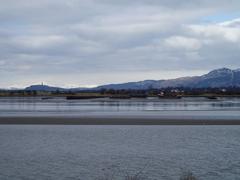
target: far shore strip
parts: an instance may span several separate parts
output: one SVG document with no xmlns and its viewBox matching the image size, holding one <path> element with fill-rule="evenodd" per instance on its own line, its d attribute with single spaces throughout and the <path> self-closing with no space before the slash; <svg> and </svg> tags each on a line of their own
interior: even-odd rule
<svg viewBox="0 0 240 180">
<path fill-rule="evenodd" d="M 240 125 L 240 117 L 239 120 L 233 119 L 235 120 L 222 119 L 218 120 L 216 119 L 212 120 L 202 119 L 204 120 L 198 119 L 175 119 L 141 118 L 126 118 L 116 117 L 118 118 L 110 117 L 75 117 L 51 117 L 53 116 L 45 117 L 24 117 L 20 116 L 22 117 L 0 117 L 0 124 L 7 124 L 11 125 L 17 124 L 22 125 L 26 124 L 33 125 L 38 125 L 36 124 L 42 125 L 46 124 L 47 125 Z"/>
</svg>

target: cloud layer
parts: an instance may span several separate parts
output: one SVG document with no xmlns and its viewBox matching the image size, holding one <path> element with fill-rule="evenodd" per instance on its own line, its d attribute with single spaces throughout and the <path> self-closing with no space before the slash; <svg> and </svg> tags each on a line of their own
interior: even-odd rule
<svg viewBox="0 0 240 180">
<path fill-rule="evenodd" d="M 214 68 L 224 67 L 236 68 L 240 67 L 240 21 L 236 13 L 240 7 L 240 0 L 227 1 L 223 0 L 190 0 L 186 1 L 172 0 L 145 0 L 133 1 L 123 0 L 119 1 L 109 0 L 45 0 L 39 1 L 21 0 L 9 0 L 0 2 L 0 87 L 23 86 L 28 84 L 44 82 L 55 85 L 74 86 L 94 85 L 115 82 L 121 82 L 148 79 L 164 79 L 185 75 L 191 75 L 207 71 Z"/>
</svg>

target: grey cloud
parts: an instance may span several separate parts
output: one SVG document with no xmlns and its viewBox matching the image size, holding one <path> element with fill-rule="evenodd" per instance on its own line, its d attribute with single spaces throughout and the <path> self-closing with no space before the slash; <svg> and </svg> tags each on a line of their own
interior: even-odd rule
<svg viewBox="0 0 240 180">
<path fill-rule="evenodd" d="M 223 0 L 190 0 L 186 1 L 172 0 L 144 0 L 134 1 L 124 0 L 120 1 L 108 0 L 52 0 L 32 1 L 24 0 L 20 1 L 14 0 L 0 1 L 0 74 L 2 78 L 0 84 L 16 84 L 16 82 L 34 82 L 42 77 L 50 82 L 57 82 L 62 73 L 72 79 L 77 76 L 80 85 L 82 80 L 87 84 L 83 77 L 91 76 L 90 81 L 94 84 L 109 82 L 115 74 L 137 74 L 143 73 L 142 77 L 149 78 L 146 72 L 159 72 L 158 76 L 151 79 L 165 78 L 166 74 L 161 74 L 164 70 L 175 71 L 179 70 L 188 71 L 205 71 L 221 66 L 236 67 L 240 66 L 239 57 L 240 40 L 239 19 L 230 20 L 226 22 L 205 24 L 200 21 L 204 17 L 229 12 L 233 12 L 240 8 L 240 2 L 236 0 L 227 1 Z M 125 75 L 117 80 L 129 81 Z M 68 83 L 77 85 L 76 81 Z M 99 78 L 93 78 L 98 74 Z"/>
</svg>

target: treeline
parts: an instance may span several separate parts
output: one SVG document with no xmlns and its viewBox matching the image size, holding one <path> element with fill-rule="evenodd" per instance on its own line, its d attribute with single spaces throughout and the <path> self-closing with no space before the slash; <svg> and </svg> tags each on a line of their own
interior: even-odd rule
<svg viewBox="0 0 240 180">
<path fill-rule="evenodd" d="M 183 87 L 177 88 L 172 88 L 168 87 L 170 88 L 153 89 L 141 90 L 130 90 L 132 89 L 127 90 L 123 89 L 124 90 L 105 89 L 101 89 L 99 92 L 102 94 L 120 94 L 124 95 L 131 94 L 140 94 L 153 95 L 153 96 L 161 94 L 170 95 L 202 95 L 207 94 L 226 95 L 240 95 L 240 87 L 221 88 L 187 88 Z"/>
<path fill-rule="evenodd" d="M 138 95 L 155 96 L 162 95 L 169 96 L 173 96 L 177 95 L 182 96 L 196 96 L 209 94 L 216 95 L 235 95 L 240 96 L 240 87 L 230 87 L 224 88 L 226 87 L 218 88 L 188 88 L 182 87 L 176 88 L 172 88 L 167 88 L 155 89 L 151 88 L 143 90 L 125 89 L 118 90 L 114 89 L 92 89 L 77 91 L 70 91 L 72 90 L 66 91 L 57 90 L 55 91 L 44 91 L 16 90 L 0 90 L 0 96 L 25 96 L 52 95 L 63 95 L 61 96 L 68 95 L 88 94 L 111 95 Z"/>
</svg>

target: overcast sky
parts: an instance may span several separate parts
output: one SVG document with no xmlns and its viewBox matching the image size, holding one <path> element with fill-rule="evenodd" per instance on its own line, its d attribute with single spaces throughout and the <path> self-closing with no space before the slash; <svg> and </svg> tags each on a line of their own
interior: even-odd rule
<svg viewBox="0 0 240 180">
<path fill-rule="evenodd" d="M 22 87 L 43 82 L 50 85 L 69 87 L 90 86 L 103 84 L 152 79 L 166 79 L 189 75 L 200 75 L 216 68 L 226 67 L 231 68 L 240 68 L 240 0 L 138 0 L 134 1 L 126 0 L 0 0 L 0 87 Z"/>
</svg>

